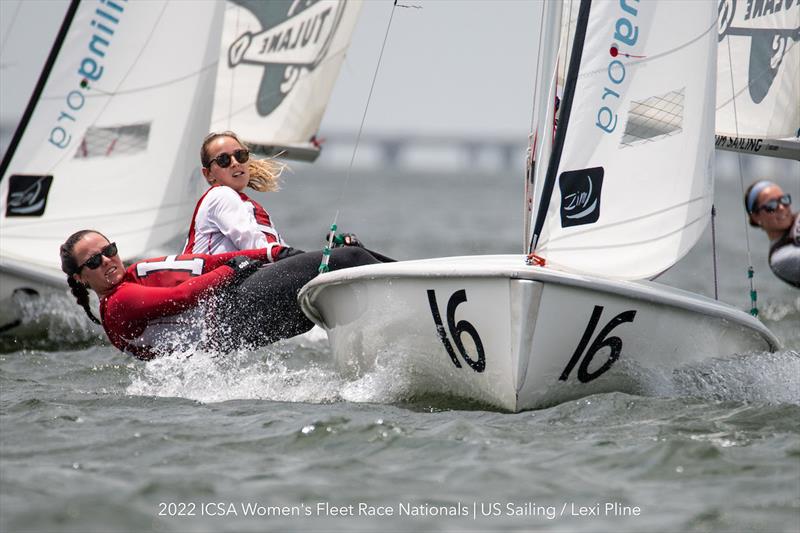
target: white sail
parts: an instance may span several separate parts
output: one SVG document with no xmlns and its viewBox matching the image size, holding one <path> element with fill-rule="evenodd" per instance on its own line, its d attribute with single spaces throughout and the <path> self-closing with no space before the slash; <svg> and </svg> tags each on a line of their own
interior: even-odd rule
<svg viewBox="0 0 800 533">
<path fill-rule="evenodd" d="M 718 34 L 719 38 L 716 131 L 718 135 L 730 138 L 780 139 L 800 136 L 800 2 L 792 0 L 770 2 L 747 0 L 719 0 Z"/>
<path fill-rule="evenodd" d="M 272 153 L 285 152 L 286 157 L 312 160 L 318 155 L 318 146 L 313 139 L 316 134 L 351 37 L 361 5 L 360 1 L 348 0 L 284 1 L 229 0 L 227 4 L 212 120 L 212 130 L 234 130 L 246 141 Z"/>
<path fill-rule="evenodd" d="M 224 5 L 212 1 L 188 5 L 181 1 L 116 2 L 106 1 L 73 3 L 67 16 L 74 15 L 63 27 L 62 42 L 39 96 L 5 156 L 0 184 L 0 271 L 27 279 L 49 279 L 60 271 L 58 246 L 77 229 L 95 228 L 117 241 L 125 260 L 139 256 L 183 234 L 203 181 L 199 171 L 198 145 L 208 130 Z M 6 280 L 3 292 L 13 289 Z"/>
<path fill-rule="evenodd" d="M 655 276 L 679 260 L 696 243 L 710 217 L 713 187 L 714 107 L 716 72 L 716 6 L 711 2 L 684 1 L 640 2 L 634 1 L 592 2 L 582 46 L 582 52 L 571 107 L 566 93 L 560 110 L 559 128 L 567 128 L 560 159 L 554 146 L 554 187 L 536 252 L 546 258 L 550 264 L 580 272 L 621 279 L 639 279 Z M 568 122 L 564 119 L 567 106 L 570 110 Z"/>
</svg>

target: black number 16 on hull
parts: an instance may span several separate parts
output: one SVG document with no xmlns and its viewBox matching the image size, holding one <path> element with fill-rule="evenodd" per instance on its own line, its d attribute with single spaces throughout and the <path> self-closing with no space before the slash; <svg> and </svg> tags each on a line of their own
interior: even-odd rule
<svg viewBox="0 0 800 533">
<path fill-rule="evenodd" d="M 623 343 L 618 336 L 606 337 L 610 332 L 619 325 L 626 322 L 633 322 L 636 314 L 636 310 L 629 310 L 619 314 L 609 321 L 600 332 L 584 355 L 584 350 L 596 328 L 603 311 L 603 306 L 595 305 L 590 320 L 572 357 L 559 378 L 562 382 L 567 380 L 574 367 L 583 356 L 577 375 L 579 382 L 586 383 L 592 381 L 610 369 L 620 355 Z M 611 352 L 605 363 L 594 372 L 590 372 L 588 368 L 595 354 L 602 348 L 608 346 Z"/>
<path fill-rule="evenodd" d="M 454 343 L 462 358 L 474 371 L 479 373 L 484 371 L 486 365 L 484 347 L 476 329 L 471 323 L 465 320 L 455 321 L 455 313 L 456 307 L 467 300 L 465 289 L 461 289 L 452 294 L 447 304 L 447 319 L 449 331 Z M 438 335 L 453 363 L 457 368 L 463 368 L 449 340 L 441 318 L 436 297 L 435 290 L 426 290 L 433 319 L 435 323 Z M 465 333 L 471 337 L 475 345 L 478 357 L 476 361 L 470 358 L 461 340 L 461 335 Z"/>
</svg>

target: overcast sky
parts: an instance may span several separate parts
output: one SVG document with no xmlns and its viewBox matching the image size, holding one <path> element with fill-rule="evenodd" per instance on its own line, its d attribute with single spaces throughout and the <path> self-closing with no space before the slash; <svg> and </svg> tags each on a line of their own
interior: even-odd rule
<svg viewBox="0 0 800 533">
<path fill-rule="evenodd" d="M 538 2 L 526 0 L 399 0 L 399 4 L 413 7 L 396 7 L 388 40 L 366 121 L 366 130 L 490 134 L 519 134 L 525 139 L 529 130 L 538 28 Z M 0 61 L 4 90 L 0 96 L 0 120 L 6 122 L 20 116 L 39 73 L 32 69 L 24 69 L 22 64 L 42 65 L 68 4 L 67 0 L 35 0 L 40 7 L 32 14 L 29 9 L 17 12 L 18 0 L 0 0 Z M 349 51 L 320 130 L 355 130 L 360 123 L 381 46 L 393 8 L 393 0 L 366 0 Z"/>
</svg>

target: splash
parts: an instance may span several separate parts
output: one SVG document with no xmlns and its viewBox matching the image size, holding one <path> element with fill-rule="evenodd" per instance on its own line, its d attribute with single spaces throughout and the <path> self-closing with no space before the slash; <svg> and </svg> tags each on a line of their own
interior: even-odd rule
<svg viewBox="0 0 800 533">
<path fill-rule="evenodd" d="M 407 382 L 392 356 L 377 357 L 374 369 L 358 376 L 346 377 L 334 368 L 324 331 L 314 327 L 309 333 L 256 350 L 242 350 L 222 355 L 195 349 L 188 349 L 155 359 L 135 368 L 131 375 L 131 383 L 126 390 L 128 395 L 184 398 L 206 403 L 251 399 L 287 402 L 329 403 L 343 401 L 358 403 L 394 403 L 403 400 L 408 392 Z"/>
<path fill-rule="evenodd" d="M 0 337 L 0 346 L 14 350 L 27 347 L 60 350 L 70 346 L 100 343 L 105 339 L 101 327 L 92 323 L 72 297 L 65 292 L 48 291 L 35 295 L 29 295 L 22 292 L 15 293 L 10 301 L 9 315 L 19 319 L 20 325 L 11 329 Z M 94 311 L 97 315 L 97 302 L 93 297 Z"/>
<path fill-rule="evenodd" d="M 672 375 L 669 383 L 672 395 L 690 396 L 723 401 L 737 401 L 751 403 L 782 404 L 800 405 L 800 352 L 792 350 L 782 352 L 745 355 L 724 359 L 717 359 L 677 370 Z"/>
</svg>

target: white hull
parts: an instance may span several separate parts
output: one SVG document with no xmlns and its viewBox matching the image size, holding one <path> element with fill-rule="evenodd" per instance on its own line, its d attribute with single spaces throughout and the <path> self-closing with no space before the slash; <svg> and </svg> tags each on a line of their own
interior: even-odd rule
<svg viewBox="0 0 800 533">
<path fill-rule="evenodd" d="M 66 275 L 44 266 L 38 267 L 30 265 L 26 265 L 7 257 L 1 257 L 0 262 L 0 334 L 17 334 L 25 325 L 22 311 L 19 307 L 18 295 L 26 297 L 35 297 L 66 292 Z"/>
<path fill-rule="evenodd" d="M 511 411 L 534 408 L 597 392 L 616 390 L 636 393 L 641 379 L 656 373 L 669 374 L 676 369 L 708 359 L 750 352 L 770 351 L 779 347 L 779 341 L 754 317 L 724 304 L 651 282 L 619 282 L 576 275 L 525 265 L 522 255 L 460 257 L 382 264 L 343 270 L 321 275 L 306 285 L 298 297 L 305 313 L 327 332 L 338 368 L 358 374 L 372 370 L 380 354 L 388 354 L 413 374 L 416 395 L 445 394 L 495 406 Z"/>
</svg>

